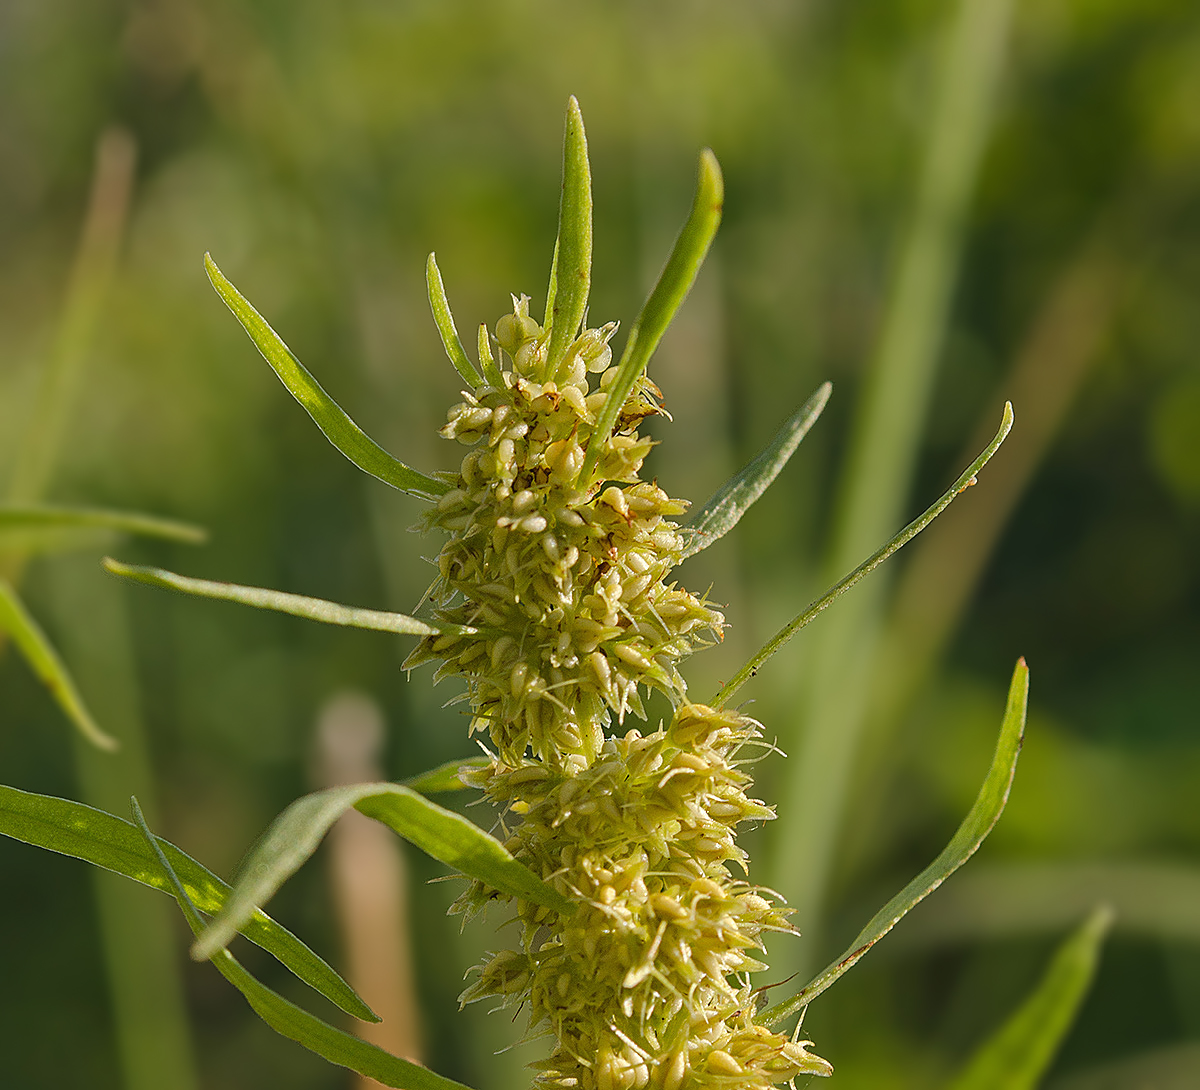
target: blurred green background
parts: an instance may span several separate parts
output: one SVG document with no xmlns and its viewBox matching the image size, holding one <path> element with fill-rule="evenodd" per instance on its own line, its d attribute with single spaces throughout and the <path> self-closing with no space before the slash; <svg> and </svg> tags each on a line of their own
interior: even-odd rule
<svg viewBox="0 0 1200 1090">
<path fill-rule="evenodd" d="M 936 1087 L 1031 987 L 1056 940 L 1100 898 L 1119 913 L 1095 987 L 1049 1078 L 1063 1088 L 1200 1086 L 1200 610 L 1200 10 L 1189 0 L 1024 0 L 989 30 L 999 82 L 978 126 L 978 170 L 963 150 L 965 215 L 942 222 L 928 163 L 945 105 L 969 100 L 982 61 L 942 78 L 939 59 L 960 5 L 946 0 L 549 3 L 545 0 L 251 0 L 4 0 L 0 19 L 0 483 L 14 473 L 43 374 L 64 352 L 77 362 L 49 499 L 150 510 L 210 527 L 207 547 L 110 543 L 120 558 L 350 602 L 411 610 L 431 578 L 436 543 L 408 533 L 421 505 L 354 471 L 287 396 L 204 278 L 206 249 L 359 424 L 396 455 L 424 470 L 454 466 L 461 454 L 434 435 L 458 389 L 424 300 L 423 259 L 435 247 L 463 336 L 525 290 L 540 307 L 555 230 L 563 104 L 576 93 L 587 121 L 597 207 L 592 322 L 633 318 L 687 209 L 698 148 L 711 145 L 726 171 L 725 223 L 694 292 L 651 367 L 674 417 L 649 465 L 670 492 L 702 501 L 826 377 L 836 387 L 829 408 L 780 480 L 732 535 L 682 569 L 682 578 L 728 604 L 729 634 L 688 673 L 700 699 L 838 573 L 856 495 L 893 478 L 876 544 L 939 495 L 994 430 L 1005 397 L 1016 407 L 1014 435 L 973 489 L 845 609 L 821 618 L 745 691 L 794 767 L 771 755 L 755 773 L 783 820 L 748 837 L 759 871 L 797 901 L 803 940 L 776 939 L 776 964 L 816 968 L 945 843 L 983 779 L 1015 657 L 1032 666 L 1031 722 L 1009 809 L 981 853 L 811 1010 L 804 1027 L 846 1088 Z M 226 877 L 274 813 L 321 782 L 312 741 L 321 707 L 348 688 L 372 695 L 387 720 L 386 774 L 399 778 L 472 750 L 449 688 L 400 674 L 401 642 L 118 584 L 98 569 L 100 550 L 38 560 L 23 589 L 123 753 L 89 756 L 19 658 L 0 657 L 0 782 L 93 801 L 132 781 L 157 813 L 157 830 Z M 171 1018 L 172 973 L 156 954 L 142 975 L 165 975 L 140 1039 L 135 1006 L 113 1004 L 104 962 L 126 910 L 94 911 L 106 895 L 83 866 L 4 839 L 0 856 L 0 1085 L 140 1089 L 129 1050 L 156 1048 L 198 1087 L 345 1088 L 350 1077 L 271 1033 L 209 967 L 185 964 L 185 930 L 148 891 L 134 890 L 178 963 L 189 1029 Z M 488 1090 L 528 1085 L 533 1046 L 493 1055 L 520 1032 L 507 1015 L 455 1011 L 461 971 L 504 938 L 444 916 L 455 884 L 422 885 L 438 867 L 412 852 L 412 923 L 426 1058 L 437 1070 Z M 940 239 L 944 291 L 920 310 L 929 379 L 897 413 L 912 432 L 877 465 L 860 465 L 868 372 L 888 355 L 888 309 L 920 238 Z M 62 324 L 101 137 L 119 165 L 137 151 L 118 262 L 84 343 L 71 345 Z M 321 854 L 277 896 L 272 912 L 340 966 L 327 866 Z M 822 685 L 852 710 L 833 730 L 820 713 Z M 810 666 L 843 644 L 858 657 L 831 673 Z M 828 777 L 816 757 L 831 747 L 843 771 Z"/>
</svg>

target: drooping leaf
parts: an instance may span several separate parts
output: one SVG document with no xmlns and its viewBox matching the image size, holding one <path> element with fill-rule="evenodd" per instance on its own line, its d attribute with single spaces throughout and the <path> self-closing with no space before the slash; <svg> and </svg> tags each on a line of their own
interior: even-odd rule
<svg viewBox="0 0 1200 1090">
<path fill-rule="evenodd" d="M 44 504 L 30 505 L 0 504 L 0 543 L 11 533 L 29 533 L 42 531 L 105 530 L 158 538 L 192 544 L 202 543 L 207 537 L 207 531 L 195 525 L 142 513 Z"/>
<path fill-rule="evenodd" d="M 466 354 L 456 327 L 446 294 L 442 278 L 436 262 L 435 254 L 431 252 L 427 257 L 426 277 L 429 300 L 434 319 L 447 355 L 454 367 L 474 391 L 483 381 Z"/>
<path fill-rule="evenodd" d="M 513 857 L 500 842 L 460 815 L 432 803 L 416 791 L 395 783 L 367 783 L 333 788 L 302 797 L 280 814 L 250 853 L 234 885 L 232 895 L 221 912 L 193 947 L 193 957 L 203 961 L 229 942 L 245 920 L 274 894 L 281 884 L 310 857 L 332 824 L 352 807 L 381 822 L 437 860 L 504 893 L 569 914 L 572 904 Z"/>
<path fill-rule="evenodd" d="M 775 1024 L 803 1009 L 861 959 L 908 911 L 932 892 L 975 852 L 994 826 L 1006 804 L 1023 738 L 1029 685 L 1028 668 L 1022 658 L 1016 666 L 1008 695 L 1005 713 L 991 766 L 974 804 L 946 847 L 937 858 L 876 913 L 846 950 L 793 997 L 764 1011 L 759 1020 L 765 1025 Z"/>
<path fill-rule="evenodd" d="M 27 792 L 0 784 L 0 833 L 28 844 L 91 863 L 168 894 L 169 886 L 136 828 L 126 820 L 78 802 Z M 343 979 L 310 948 L 260 910 L 244 922 L 240 933 L 276 958 L 295 975 L 346 1012 L 361 1020 L 379 1020 Z M 192 901 L 209 914 L 220 912 L 230 892 L 230 886 L 174 845 L 160 838 L 158 842 L 182 880 Z"/>
<path fill-rule="evenodd" d="M 118 749 L 118 742 L 99 727 L 84 703 L 69 672 L 45 634 L 7 581 L 0 578 L 0 631 L 7 634 L 40 681 L 46 686 L 59 706 L 84 737 L 101 749 L 112 751 Z"/>
<path fill-rule="evenodd" d="M 491 760 L 483 755 L 469 758 L 454 760 L 403 781 L 403 785 L 422 794 L 428 794 L 463 790 L 468 786 L 458 777 L 459 770 L 466 768 L 485 768 Z"/>
<path fill-rule="evenodd" d="M 255 1013 L 273 1029 L 332 1063 L 342 1066 L 399 1090 L 470 1090 L 463 1085 L 396 1056 L 332 1026 L 282 997 L 256 979 L 226 949 L 219 949 L 211 959 L 218 971 L 241 992 Z M 152 850 L 158 871 L 168 885 L 194 934 L 202 933 L 204 921 L 158 840 L 147 826 L 137 801 L 132 799 L 132 809 L 144 842 Z"/>
<path fill-rule="evenodd" d="M 614 379 L 590 440 L 580 478 L 587 481 L 612 431 L 625 401 L 644 372 L 663 335 L 692 285 L 720 223 L 724 191 L 720 167 L 712 151 L 705 148 L 700 158 L 697 188 L 689 217 L 656 284 L 631 330 Z"/>
<path fill-rule="evenodd" d="M 886 560 L 925 528 L 962 492 L 976 483 L 976 476 L 1000 447 L 1012 426 L 1013 414 L 1011 403 L 1006 403 L 1000 428 L 991 442 L 979 456 L 936 502 L 870 557 L 831 588 L 773 636 L 725 685 L 712 701 L 714 707 L 723 707 L 737 690 L 758 672 L 762 665 L 840 596 Z"/>
<path fill-rule="evenodd" d="M 347 606 L 325 600 L 268 589 L 186 577 L 159 568 L 125 564 L 106 556 L 103 561 L 104 568 L 113 574 L 151 585 L 191 595 L 232 602 L 275 611 L 328 624 L 399 634 L 434 635 L 449 632 L 470 634 L 477 630 L 464 626 L 431 624 L 403 614 Z"/>
<path fill-rule="evenodd" d="M 568 102 L 564 138 L 562 187 L 557 238 L 547 319 L 550 326 L 550 335 L 547 352 L 547 377 L 555 376 L 568 348 L 577 334 L 587 309 L 592 261 L 592 199 L 590 170 L 585 130 L 578 102 L 572 95 Z"/>
<path fill-rule="evenodd" d="M 688 522 L 687 528 L 692 533 L 680 559 L 685 559 L 703 550 L 734 528 L 741 518 L 773 482 L 822 412 L 832 391 L 832 384 L 826 381 L 779 430 L 770 443 L 738 473 L 721 487 Z"/>
<path fill-rule="evenodd" d="M 1104 939 L 1115 916 L 1109 906 L 1099 906 L 1057 950 L 1045 974 L 1034 990 L 993 1036 L 984 1043 L 950 1086 L 948 1090 L 1036 1090 L 1072 1025 L 1095 976 Z"/>
<path fill-rule="evenodd" d="M 333 445 L 359 468 L 387 484 L 418 498 L 428 499 L 443 495 L 451 486 L 426 475 L 400 462 L 367 436 L 327 393 L 294 355 L 272 328 L 221 272 L 210 255 L 205 253 L 205 266 L 213 286 L 288 390 L 306 411 Z"/>
</svg>

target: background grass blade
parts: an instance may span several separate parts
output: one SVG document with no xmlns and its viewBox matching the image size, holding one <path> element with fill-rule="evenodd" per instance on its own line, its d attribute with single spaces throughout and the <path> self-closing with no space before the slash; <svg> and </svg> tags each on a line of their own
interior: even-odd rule
<svg viewBox="0 0 1200 1090">
<path fill-rule="evenodd" d="M 511 856 L 500 842 L 461 816 L 434 804 L 410 788 L 390 783 L 369 783 L 334 788 L 302 797 L 282 812 L 259 841 L 244 864 L 225 907 L 192 948 L 193 958 L 203 961 L 230 941 L 244 922 L 310 857 L 328 830 L 351 807 L 383 823 L 434 858 L 509 895 L 530 901 L 569 914 L 572 904 Z"/>
<path fill-rule="evenodd" d="M 242 993 L 256 1014 L 274 1030 L 333 1063 L 350 1069 L 398 1090 L 469 1090 L 461 1084 L 436 1074 L 421 1066 L 399 1058 L 332 1026 L 280 996 L 257 980 L 225 949 L 216 950 L 212 962 L 221 974 Z M 193 933 L 202 933 L 204 922 L 158 841 L 148 827 L 134 798 L 132 802 L 135 819 L 143 837 Z"/>
<path fill-rule="evenodd" d="M 1006 804 L 1023 740 L 1030 676 L 1023 658 L 1017 663 L 1009 690 L 1005 712 L 992 764 L 973 806 L 946 847 L 937 858 L 876 913 L 846 950 L 793 997 L 763 1012 L 758 1020 L 764 1024 L 774 1024 L 801 1010 L 859 961 L 908 911 L 937 888 L 975 852 L 994 826 Z"/>
<path fill-rule="evenodd" d="M 48 689 L 62 710 L 75 725 L 83 736 L 101 749 L 112 751 L 118 748 L 117 740 L 101 730 L 86 707 L 66 667 L 40 627 L 26 609 L 13 588 L 5 580 L 0 580 L 0 632 L 8 635 L 38 678 Z"/>
<path fill-rule="evenodd" d="M 715 155 L 706 148 L 700 158 L 697 187 L 691 211 L 657 282 L 630 332 L 618 369 L 590 440 L 580 478 L 586 480 L 594 468 L 604 444 L 610 435 L 626 399 L 645 370 L 661 338 L 692 285 L 720 223 L 724 194 L 722 174 Z"/>
<path fill-rule="evenodd" d="M 186 577 L 158 568 L 125 564 L 106 557 L 103 562 L 105 569 L 114 574 L 151 585 L 191 595 L 242 604 L 329 624 L 397 634 L 433 635 L 451 631 L 473 632 L 475 630 L 446 625 L 432 625 L 404 614 L 346 606 L 320 599 L 267 589 Z"/>
<path fill-rule="evenodd" d="M 860 564 L 771 638 L 734 676 L 719 692 L 712 703 L 721 708 L 743 684 L 755 675 L 764 663 L 833 602 L 891 556 L 926 527 L 967 488 L 975 484 L 977 475 L 1000 447 L 1012 427 L 1013 415 L 1011 404 L 1006 404 L 1001 425 L 992 441 L 936 502 L 865 561 Z"/>
<path fill-rule="evenodd" d="M 459 777 L 458 772 L 464 768 L 481 768 L 490 764 L 490 759 L 482 756 L 449 761 L 435 768 L 403 781 L 403 785 L 422 794 L 426 794 L 464 790 L 467 786 Z"/>
<path fill-rule="evenodd" d="M 429 300 L 434 319 L 447 355 L 454 367 L 473 390 L 482 385 L 483 380 L 467 356 L 456 327 L 446 294 L 442 278 L 436 262 L 435 252 L 428 255 L 426 269 L 426 280 Z"/>
<path fill-rule="evenodd" d="M 826 382 L 809 399 L 779 430 L 771 442 L 737 474 L 722 486 L 689 521 L 688 526 L 693 535 L 684 550 L 681 559 L 685 559 L 703 550 L 734 528 L 745 513 L 774 481 L 825 407 L 832 390 L 832 383 Z"/>
<path fill-rule="evenodd" d="M 192 524 L 142 513 L 93 508 L 72 507 L 46 504 L 1 504 L 0 509 L 0 538 L 11 532 L 27 533 L 40 531 L 83 530 L 107 530 L 192 544 L 204 543 L 208 535 L 204 528 Z"/>
<path fill-rule="evenodd" d="M 213 286 L 288 390 L 306 411 L 333 445 L 361 470 L 398 489 L 419 498 L 427 499 L 444 494 L 450 486 L 415 470 L 396 459 L 366 435 L 328 394 L 257 311 L 237 290 L 206 252 L 205 267 Z"/>
<path fill-rule="evenodd" d="M 554 378 L 569 346 L 575 337 L 585 316 L 589 296 L 592 260 L 592 194 L 586 135 L 578 102 L 572 95 L 568 102 L 564 138 L 562 188 L 553 273 L 552 298 L 548 300 L 547 319 L 551 327 L 547 353 L 547 377 Z"/>
<path fill-rule="evenodd" d="M 0 833 L 22 842 L 84 861 L 169 894 L 169 884 L 136 828 L 130 822 L 85 804 L 0 785 Z M 342 978 L 310 948 L 260 910 L 244 922 L 240 933 L 276 958 L 295 975 L 347 1013 L 367 1021 L 375 1021 L 375 1015 Z M 225 905 L 231 887 L 173 844 L 159 838 L 158 843 L 185 885 L 189 898 L 205 912 L 215 914 Z"/>
<path fill-rule="evenodd" d="M 1056 952 L 1044 976 L 1035 989 L 994 1035 L 983 1044 L 947 1090 L 1032 1090 L 1039 1085 L 1071 1027 L 1094 978 L 1103 942 L 1115 916 L 1110 907 L 1100 905 Z"/>
</svg>

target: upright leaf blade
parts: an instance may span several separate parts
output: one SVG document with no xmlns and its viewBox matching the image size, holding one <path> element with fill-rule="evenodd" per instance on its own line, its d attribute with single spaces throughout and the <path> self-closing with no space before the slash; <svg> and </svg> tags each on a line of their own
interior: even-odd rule
<svg viewBox="0 0 1200 1090">
<path fill-rule="evenodd" d="M 996 1033 L 982 1045 L 948 1090 L 1036 1090 L 1072 1025 L 1095 976 L 1102 944 L 1113 920 L 1113 912 L 1108 906 L 1099 906 L 1059 948 L 1039 984 Z"/>
<path fill-rule="evenodd" d="M 276 819 L 247 858 L 227 904 L 193 947 L 193 958 L 204 961 L 229 942 L 245 920 L 268 899 L 310 857 L 332 824 L 352 807 L 380 821 L 436 859 L 505 893 L 569 914 L 572 904 L 520 863 L 494 838 L 461 816 L 438 806 L 408 787 L 391 783 L 368 783 L 333 788 L 298 799 Z"/>
<path fill-rule="evenodd" d="M 171 889 L 134 825 L 124 819 L 75 801 L 31 793 L 0 784 L 0 833 L 22 842 L 96 865 L 168 894 Z M 261 910 L 244 922 L 241 934 L 276 958 L 295 975 L 347 1013 L 366 1021 L 379 1020 L 343 979 L 312 950 Z M 170 842 L 157 841 L 185 885 L 190 899 L 204 912 L 219 913 L 229 894 L 230 886 Z"/>
<path fill-rule="evenodd" d="M 774 481 L 825 407 L 832 390 L 832 384 L 826 381 L 779 430 L 771 442 L 737 474 L 722 486 L 689 521 L 687 528 L 692 534 L 680 558 L 685 559 L 703 550 L 734 528 L 744 514 Z"/>
<path fill-rule="evenodd" d="M 434 319 L 447 355 L 454 367 L 473 390 L 481 385 L 483 381 L 466 354 L 455 324 L 434 252 L 427 257 L 426 277 L 429 300 Z"/>
<path fill-rule="evenodd" d="M 430 624 L 404 614 L 346 606 L 325 600 L 268 589 L 188 577 L 154 567 L 125 564 L 106 556 L 102 565 L 113 574 L 151 585 L 195 596 L 231 602 L 274 611 L 327 624 L 400 634 L 433 635 L 449 632 L 470 634 L 478 630 L 463 626 Z"/>
<path fill-rule="evenodd" d="M 578 102 L 572 95 L 568 103 L 564 136 L 562 188 L 558 229 L 547 318 L 550 328 L 548 351 L 547 376 L 554 377 L 584 318 L 589 295 L 592 258 L 592 199 L 590 170 L 585 130 Z"/>
<path fill-rule="evenodd" d="M 20 532 L 81 529 L 101 529 L 198 545 L 207 539 L 207 530 L 195 525 L 142 513 L 103 509 L 41 504 L 16 505 L 12 504 L 0 504 L 0 535 L 14 531 Z"/>
<path fill-rule="evenodd" d="M 625 401 L 644 372 L 663 335 L 692 285 L 720 223 L 724 193 L 720 167 L 712 151 L 705 148 L 700 157 L 697 187 L 691 211 L 660 276 L 630 332 L 616 375 L 592 433 L 580 478 L 586 481 L 595 467 L 604 445 L 610 436 Z M 557 291 L 564 291 L 561 282 Z"/>
<path fill-rule="evenodd" d="M 1005 713 L 991 767 L 973 806 L 946 847 L 937 858 L 876 913 L 846 950 L 793 997 L 764 1011 L 758 1020 L 763 1024 L 775 1024 L 803 1009 L 854 965 L 913 907 L 927 896 L 973 855 L 994 826 L 1006 804 L 1023 739 L 1028 695 L 1029 674 L 1022 658 L 1016 666 L 1008 695 Z"/>
<path fill-rule="evenodd" d="M 210 255 L 205 253 L 205 266 L 213 286 L 285 386 L 335 447 L 361 470 L 394 487 L 418 498 L 428 499 L 443 495 L 451 487 L 410 467 L 395 458 L 368 437 L 326 392 L 264 319 L 221 272 Z"/>
<path fill-rule="evenodd" d="M 45 634 L 7 581 L 0 578 L 0 632 L 8 634 L 36 676 L 48 689 L 59 706 L 85 738 L 101 749 L 115 751 L 119 743 L 98 726 L 83 701 L 68 670 Z"/>
<path fill-rule="evenodd" d="M 240 991 L 256 1014 L 273 1029 L 327 1060 L 399 1090 L 470 1090 L 461 1084 L 436 1074 L 421 1066 L 400 1058 L 332 1026 L 280 996 L 257 980 L 227 950 L 221 949 L 212 958 L 213 964 L 224 977 Z M 160 873 L 164 876 L 193 934 L 203 931 L 204 922 L 178 875 L 147 825 L 135 798 L 132 802 L 135 819 L 146 843 L 151 848 Z"/>
</svg>

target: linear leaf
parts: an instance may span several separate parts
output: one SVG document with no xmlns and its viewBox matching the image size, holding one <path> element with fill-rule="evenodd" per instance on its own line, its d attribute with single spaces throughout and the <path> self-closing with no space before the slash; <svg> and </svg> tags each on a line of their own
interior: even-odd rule
<svg viewBox="0 0 1200 1090">
<path fill-rule="evenodd" d="M 1057 950 L 1045 974 L 1034 990 L 993 1036 L 985 1042 L 950 1086 L 948 1090 L 1032 1090 L 1039 1085 L 1073 1023 L 1095 976 L 1102 944 L 1114 918 L 1113 909 L 1103 905 L 1096 908 L 1083 923 Z"/>
<path fill-rule="evenodd" d="M 100 729 L 84 703 L 67 668 L 46 636 L 10 584 L 0 578 L 0 633 L 7 633 L 39 680 L 46 686 L 61 709 L 75 725 L 82 735 L 99 748 L 109 751 L 118 749 L 118 741 Z"/>
<path fill-rule="evenodd" d="M 723 707 L 729 699 L 746 681 L 755 676 L 762 665 L 840 596 L 886 560 L 925 528 L 961 493 L 976 483 L 976 476 L 1000 447 L 1012 427 L 1013 415 L 1011 403 L 1006 403 L 1000 428 L 989 445 L 936 502 L 875 553 L 836 584 L 778 632 L 728 681 L 712 701 L 714 707 Z"/>
<path fill-rule="evenodd" d="M 91 863 L 167 894 L 170 888 L 134 825 L 124 819 L 75 801 L 31 793 L 0 784 L 0 833 L 25 843 Z M 243 925 L 241 934 L 276 958 L 295 975 L 346 1012 L 362 1020 L 378 1021 L 377 1017 L 340 976 L 312 950 L 266 914 L 258 910 Z M 231 887 L 170 842 L 159 839 L 159 843 L 183 881 L 190 897 L 205 913 L 217 913 L 225 903 Z"/>
<path fill-rule="evenodd" d="M 692 533 L 680 559 L 685 559 L 703 550 L 734 528 L 741 518 L 773 482 L 824 409 L 832 390 L 832 384 L 826 381 L 779 430 L 770 443 L 738 473 L 720 488 L 689 521 L 687 527 Z"/>
<path fill-rule="evenodd" d="M 403 781 L 403 785 L 422 794 L 429 794 L 462 790 L 468 786 L 459 778 L 458 772 L 465 768 L 482 768 L 491 763 L 489 758 L 482 756 L 453 760 L 435 768 Z"/>
<path fill-rule="evenodd" d="M 514 858 L 500 842 L 458 814 L 440 807 L 406 786 L 390 783 L 367 783 L 333 788 L 300 798 L 279 815 L 249 855 L 237 879 L 230 900 L 193 947 L 193 958 L 204 961 L 226 945 L 254 910 L 262 905 L 313 853 L 333 823 L 352 807 L 383 823 L 434 858 L 509 895 L 522 898 L 567 914 L 573 905 Z"/>
<path fill-rule="evenodd" d="M 431 252 L 427 257 L 426 277 L 429 300 L 434 319 L 447 355 L 454 367 L 473 390 L 482 385 L 483 380 L 467 356 L 456 327 L 446 294 L 442 278 L 436 262 L 435 254 Z"/>
<path fill-rule="evenodd" d="M 590 170 L 585 130 L 578 102 L 572 95 L 568 102 L 564 135 L 562 187 L 557 240 L 553 268 L 553 289 L 547 317 L 550 327 L 548 350 L 547 377 L 554 377 L 584 318 L 589 295 L 592 258 L 592 199 Z"/>
<path fill-rule="evenodd" d="M 285 999 L 256 979 L 226 950 L 220 949 L 211 960 L 219 972 L 240 991 L 256 1014 L 274 1030 L 333 1063 L 350 1069 L 398 1090 L 468 1090 L 463 1085 L 396 1056 L 332 1026 Z M 190 928 L 198 935 L 203 929 L 204 921 L 156 838 L 147 826 L 137 801 L 132 799 L 133 812 L 144 841 L 153 851 L 159 873 L 164 876 Z"/>
<path fill-rule="evenodd" d="M 630 332 L 616 375 L 592 433 L 580 478 L 586 481 L 593 470 L 626 400 L 646 368 L 663 335 L 693 283 L 721 220 L 724 191 L 720 166 L 711 150 L 705 148 L 700 157 L 697 187 L 691 211 L 657 282 Z"/>
<path fill-rule="evenodd" d="M 0 504 L 0 535 L 13 531 L 23 532 L 52 530 L 91 529 L 109 530 L 194 544 L 201 543 L 207 539 L 207 530 L 192 524 L 136 512 L 39 504 L 35 505 Z"/>
<path fill-rule="evenodd" d="M 1024 659 L 1020 659 L 1015 667 L 993 761 L 973 806 L 946 847 L 937 858 L 876 913 L 846 950 L 793 997 L 763 1012 L 759 1020 L 764 1024 L 774 1024 L 803 1009 L 864 956 L 908 911 L 932 892 L 974 853 L 994 826 L 1006 804 L 1023 738 L 1028 694 L 1029 674 Z"/>
<path fill-rule="evenodd" d="M 399 634 L 434 635 L 450 632 L 470 634 L 478 630 L 463 626 L 433 625 L 404 614 L 346 606 L 325 600 L 268 589 L 188 577 L 153 567 L 125 564 L 106 556 L 102 562 L 105 569 L 114 574 L 151 585 L 191 595 L 238 603 L 329 624 Z"/>
<path fill-rule="evenodd" d="M 333 445 L 361 470 L 406 493 L 424 499 L 440 496 L 449 490 L 449 485 L 415 470 L 396 459 L 366 435 L 328 394 L 257 311 L 220 271 L 210 255 L 205 253 L 205 267 L 213 286 L 288 390 L 306 411 Z"/>
<path fill-rule="evenodd" d="M 491 349 L 488 329 L 485 323 L 481 323 L 478 331 L 477 345 L 480 362 L 486 381 L 498 390 L 504 390 L 504 380 Z"/>
</svg>

